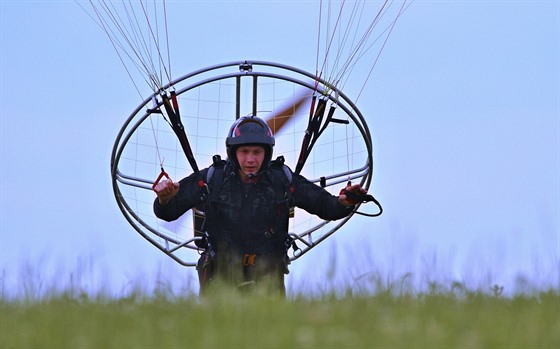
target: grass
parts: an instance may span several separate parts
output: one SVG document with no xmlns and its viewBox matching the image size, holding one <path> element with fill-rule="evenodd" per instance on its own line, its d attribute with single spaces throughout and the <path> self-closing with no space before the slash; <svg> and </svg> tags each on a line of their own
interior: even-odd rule
<svg viewBox="0 0 560 349">
<path fill-rule="evenodd" d="M 287 300 L 264 295 L 249 297 L 227 291 L 204 299 L 193 296 L 178 297 L 164 293 L 148 296 L 137 292 L 121 298 L 113 298 L 100 295 L 93 297 L 77 292 L 54 294 L 35 300 L 1 300 L 0 305 L 0 348 L 443 348 L 558 348 L 560 344 L 560 293 L 556 290 L 545 291 L 534 294 L 506 297 L 478 292 L 466 292 L 460 296 L 448 291 L 442 292 L 434 290 L 423 294 L 406 294 L 396 295 L 391 292 L 382 292 L 372 295 L 324 295 L 313 298 L 295 296 Z"/>
<path fill-rule="evenodd" d="M 80 261 L 78 269 L 71 273 L 66 283 L 62 272 L 49 273 L 32 265 L 25 265 L 16 285 L 10 275 L 2 274 L 2 291 L 0 295 L 0 349 L 37 348 L 75 349 L 84 348 L 221 348 L 434 348 L 560 348 L 560 288 L 554 275 L 551 282 L 540 286 L 521 276 L 504 291 L 504 287 L 493 283 L 491 278 L 479 284 L 457 281 L 444 273 L 424 275 L 416 279 L 411 272 L 399 276 L 376 271 L 352 276 L 353 286 L 341 289 L 334 286 L 344 284 L 328 271 L 321 290 L 313 292 L 292 290 L 286 300 L 258 293 L 251 297 L 234 292 L 219 292 L 209 297 L 200 298 L 192 292 L 192 279 L 187 279 L 185 284 L 177 285 L 177 279 L 164 267 L 154 276 L 144 275 L 132 280 L 118 293 L 103 287 L 107 282 L 98 282 L 92 264 Z"/>
</svg>

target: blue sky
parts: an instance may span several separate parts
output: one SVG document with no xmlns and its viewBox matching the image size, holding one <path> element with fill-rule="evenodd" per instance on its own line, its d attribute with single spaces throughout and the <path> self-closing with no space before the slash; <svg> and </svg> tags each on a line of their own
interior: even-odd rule
<svg viewBox="0 0 560 349">
<path fill-rule="evenodd" d="M 376 220 L 356 216 L 342 230 L 293 265 L 288 284 L 320 288 L 329 283 L 352 284 L 344 275 L 375 273 L 397 279 L 408 272 L 421 279 L 461 280 L 472 288 L 499 284 L 512 291 L 523 277 L 539 285 L 558 285 L 560 262 L 559 212 L 560 142 L 560 4 L 555 1 L 416 1 L 399 20 L 358 103 L 371 128 L 375 151 L 373 190 L 386 212 Z M 107 287 L 120 292 L 136 280 L 153 283 L 159 272 L 181 287 L 193 281 L 195 271 L 181 267 L 143 240 L 126 222 L 113 199 L 109 169 L 110 153 L 118 130 L 140 99 L 104 33 L 100 30 L 74 1 L 0 1 L 1 40 L 0 143 L 1 178 L 0 211 L 0 260 L 4 290 L 17 291 L 31 278 L 67 285 L 71 275 L 80 275 L 89 288 Z M 179 75 L 214 64 L 245 59 L 276 61 L 313 72 L 315 64 L 318 1 L 178 1 L 169 2 L 173 74 Z M 336 278 L 327 282 L 323 279 L 334 259 L 331 252 L 336 248 Z M 355 87 L 349 85 L 347 94 L 355 93 Z"/>
</svg>

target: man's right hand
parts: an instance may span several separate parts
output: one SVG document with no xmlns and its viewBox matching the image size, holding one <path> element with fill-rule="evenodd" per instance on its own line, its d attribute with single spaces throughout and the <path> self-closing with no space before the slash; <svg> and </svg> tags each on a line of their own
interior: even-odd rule
<svg viewBox="0 0 560 349">
<path fill-rule="evenodd" d="M 157 184 L 153 189 L 156 194 L 161 205 L 165 205 L 176 195 L 179 190 L 180 184 L 177 182 L 173 182 L 172 180 L 164 179 Z"/>
</svg>

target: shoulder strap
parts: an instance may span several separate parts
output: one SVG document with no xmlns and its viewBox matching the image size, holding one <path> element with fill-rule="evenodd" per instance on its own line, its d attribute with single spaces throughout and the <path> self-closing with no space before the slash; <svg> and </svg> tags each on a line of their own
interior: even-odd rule
<svg viewBox="0 0 560 349">
<path fill-rule="evenodd" d="M 288 184 L 291 184 L 293 178 L 293 174 L 289 167 L 284 164 L 285 160 L 283 156 L 278 156 L 277 159 L 272 161 L 271 164 L 271 168 L 281 168 L 283 171 Z"/>
<path fill-rule="evenodd" d="M 216 177 L 214 180 L 218 179 L 218 181 L 214 183 L 220 183 L 223 178 L 223 170 L 225 162 L 225 161 L 221 159 L 220 155 L 215 154 L 212 158 L 213 160 L 213 164 L 209 167 L 206 178 L 205 183 L 210 184 L 216 172 Z"/>
<path fill-rule="evenodd" d="M 292 194 L 294 189 L 292 185 L 293 174 L 290 168 L 286 165 L 284 163 L 285 160 L 283 156 L 279 156 L 277 159 L 271 162 L 271 171 L 282 172 L 281 178 L 284 186 L 284 192 L 283 194 L 289 208 L 293 208 L 294 202 Z M 293 216 L 293 212 L 291 212 L 289 216 Z"/>
<path fill-rule="evenodd" d="M 204 181 L 208 188 L 209 194 L 207 199 L 211 200 L 215 199 L 215 195 L 220 191 L 218 190 L 222 183 L 224 178 L 224 169 L 226 161 L 221 159 L 220 155 L 213 155 L 213 164 L 209 167 Z"/>
</svg>

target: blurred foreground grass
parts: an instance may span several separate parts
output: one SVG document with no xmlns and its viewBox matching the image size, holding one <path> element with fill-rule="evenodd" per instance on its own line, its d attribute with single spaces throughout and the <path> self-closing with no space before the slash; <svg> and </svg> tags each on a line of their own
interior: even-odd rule
<svg viewBox="0 0 560 349">
<path fill-rule="evenodd" d="M 477 292 L 468 292 L 459 297 L 450 292 L 439 292 L 411 295 L 396 295 L 388 293 L 369 295 L 323 296 L 311 299 L 297 296 L 287 300 L 262 295 L 251 297 L 226 292 L 205 299 L 194 296 L 174 297 L 163 295 L 146 296 L 137 293 L 121 298 L 67 294 L 52 295 L 39 300 L 0 300 L 0 348 L 338 348 L 560 348 L 560 294 L 556 289 L 528 295 L 505 297 Z"/>
</svg>

